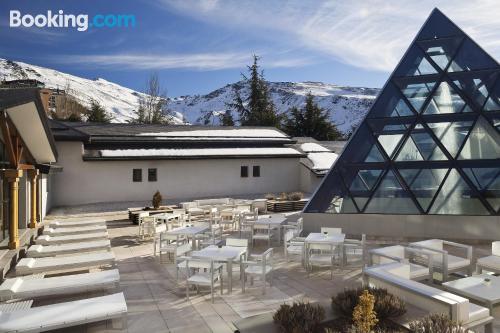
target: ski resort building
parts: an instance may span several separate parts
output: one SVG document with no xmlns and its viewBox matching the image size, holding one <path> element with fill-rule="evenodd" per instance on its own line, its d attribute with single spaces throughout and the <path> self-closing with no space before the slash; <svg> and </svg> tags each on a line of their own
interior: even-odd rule
<svg viewBox="0 0 500 333">
<path fill-rule="evenodd" d="M 305 151 L 295 146 L 296 140 L 274 128 L 143 125 L 127 124 L 93 124 L 50 121 L 59 154 L 58 164 L 63 170 L 53 178 L 53 205 L 60 206 L 107 202 L 148 201 L 157 189 L 168 199 L 173 200 L 223 196 L 246 197 L 262 197 L 267 193 L 274 193 L 300 191 L 308 193 L 313 191 L 337 155 L 317 144 L 311 143 L 318 152 Z"/>
<path fill-rule="evenodd" d="M 387 82 L 367 115 L 305 209 L 305 228 L 309 231 L 324 226 L 341 227 L 347 233 L 394 237 L 428 237 L 466 239 L 483 238 L 500 239 L 500 67 L 497 62 L 436 8 L 427 20 Z"/>
</svg>

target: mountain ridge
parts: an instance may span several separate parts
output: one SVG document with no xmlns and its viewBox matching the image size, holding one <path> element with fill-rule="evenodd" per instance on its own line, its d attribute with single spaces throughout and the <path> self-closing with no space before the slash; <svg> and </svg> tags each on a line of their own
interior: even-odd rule
<svg viewBox="0 0 500 333">
<path fill-rule="evenodd" d="M 90 79 L 83 78 L 48 68 L 0 58 L 0 78 L 4 80 L 25 79 L 35 79 L 44 83 L 47 88 L 67 89 L 82 105 L 89 107 L 91 97 L 103 105 L 106 110 L 112 114 L 114 122 L 127 122 L 133 118 L 138 107 L 140 98 L 143 93 L 122 86 L 102 78 Z M 275 105 L 278 112 L 286 112 L 292 107 L 302 107 L 305 103 L 305 96 L 310 91 L 315 97 L 315 101 L 323 108 L 330 112 L 330 118 L 342 133 L 348 133 L 361 122 L 379 91 L 379 88 L 351 87 L 312 81 L 302 82 L 268 82 L 271 99 Z M 249 89 L 241 80 L 234 83 L 230 83 L 209 93 L 169 97 L 167 107 L 174 124 L 205 124 L 218 125 L 218 114 L 228 109 L 227 104 L 233 101 L 234 90 L 238 90 L 244 99 L 248 96 Z"/>
</svg>

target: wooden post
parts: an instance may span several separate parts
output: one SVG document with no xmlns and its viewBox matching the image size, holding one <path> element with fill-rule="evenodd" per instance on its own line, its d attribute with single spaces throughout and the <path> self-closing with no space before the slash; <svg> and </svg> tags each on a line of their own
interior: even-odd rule
<svg viewBox="0 0 500 333">
<path fill-rule="evenodd" d="M 23 174 L 23 170 L 10 169 L 5 171 L 5 177 L 9 183 L 10 187 L 10 205 L 9 209 L 10 213 L 9 216 L 10 220 L 9 231 L 9 249 L 17 249 L 19 246 L 18 218 L 18 199 L 19 183 L 19 179 Z"/>
<path fill-rule="evenodd" d="M 30 182 L 30 196 L 31 200 L 30 205 L 30 222 L 29 227 L 33 229 L 34 228 L 36 228 L 37 222 L 38 211 L 37 198 L 37 181 L 39 173 L 39 169 L 31 169 L 27 171 Z"/>
</svg>

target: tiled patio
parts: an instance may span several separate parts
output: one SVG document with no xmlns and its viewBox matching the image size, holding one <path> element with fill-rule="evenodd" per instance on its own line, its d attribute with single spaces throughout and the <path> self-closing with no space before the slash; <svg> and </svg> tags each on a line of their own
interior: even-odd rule
<svg viewBox="0 0 500 333">
<path fill-rule="evenodd" d="M 209 292 L 203 292 L 197 295 L 193 292 L 190 301 L 186 301 L 182 277 L 178 285 L 175 280 L 175 271 L 172 264 L 161 264 L 152 255 L 152 241 L 139 241 L 137 234 L 137 227 L 129 222 L 125 214 L 109 215 L 104 216 L 108 221 L 108 231 L 117 260 L 121 278 L 121 288 L 125 294 L 128 308 L 127 323 L 129 332 L 180 332 L 184 333 L 193 332 L 199 333 L 206 332 L 228 333 L 234 331 L 233 321 L 267 312 L 271 312 L 284 302 L 296 300 L 318 301 L 329 305 L 331 296 L 347 287 L 359 286 L 361 282 L 360 267 L 336 271 L 332 281 L 328 270 L 320 270 L 308 276 L 299 262 L 285 263 L 281 248 L 275 248 L 275 272 L 273 286 L 267 289 L 266 295 L 262 295 L 260 281 L 256 280 L 254 287 L 247 285 L 246 293 L 242 294 L 237 272 L 233 276 L 233 293 L 220 296 L 218 289 L 214 305 L 210 301 Z M 58 332 L 120 332 L 120 322 L 116 320 L 82 326 Z M 500 306 L 495 310 L 495 317 L 500 319 Z M 495 332 L 500 332 L 500 322 L 496 321 Z M 266 248 L 256 248 L 251 252 L 258 253 Z M 477 253 L 481 255 L 487 251 L 480 249 Z M 225 281 L 225 293 L 227 290 L 227 281 Z"/>
</svg>

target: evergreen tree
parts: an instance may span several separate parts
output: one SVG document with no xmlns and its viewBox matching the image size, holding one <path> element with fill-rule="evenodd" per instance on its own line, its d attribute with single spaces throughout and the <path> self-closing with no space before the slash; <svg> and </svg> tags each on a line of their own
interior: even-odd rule
<svg viewBox="0 0 500 333">
<path fill-rule="evenodd" d="M 258 64 L 259 57 L 256 55 L 253 56 L 253 64 L 248 67 L 249 77 L 242 74 L 244 83 L 248 85 L 250 92 L 247 99 L 243 100 L 238 90 L 234 89 L 235 95 L 234 100 L 231 104 L 232 108 L 238 113 L 241 125 L 254 126 L 269 126 L 280 127 L 281 120 L 281 116 L 277 113 L 274 105 L 270 98 L 268 86 L 263 73 Z"/>
<path fill-rule="evenodd" d="M 294 107 L 289 110 L 289 117 L 284 125 L 284 131 L 291 136 L 305 136 L 312 137 L 317 140 L 337 140 L 342 138 L 342 134 L 338 130 L 334 124 L 329 120 L 329 112 L 319 107 L 314 101 L 314 96 L 309 92 L 306 97 L 306 105 L 301 109 Z"/>
<path fill-rule="evenodd" d="M 226 111 L 220 114 L 219 116 L 220 122 L 222 126 L 233 126 L 235 125 L 233 117 L 232 112 L 231 110 L 226 110 Z"/>
<path fill-rule="evenodd" d="M 112 118 L 106 111 L 102 105 L 97 101 L 93 99 L 92 98 L 90 102 L 91 106 L 90 109 L 87 114 L 87 121 L 89 122 L 110 123 L 112 119 Z"/>
</svg>

